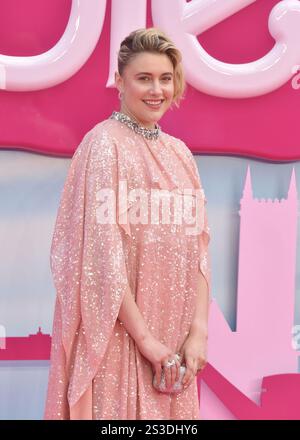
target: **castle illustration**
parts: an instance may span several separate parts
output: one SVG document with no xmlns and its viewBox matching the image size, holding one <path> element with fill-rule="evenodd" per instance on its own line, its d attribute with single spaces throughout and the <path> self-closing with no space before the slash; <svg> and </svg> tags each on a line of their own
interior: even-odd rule
<svg viewBox="0 0 300 440">
<path fill-rule="evenodd" d="M 43 334 L 39 326 L 37 334 L 30 334 L 25 337 L 5 337 L 5 345 L 0 351 L 0 361 L 5 360 L 50 360 L 51 336 L 48 334 Z"/>
<path fill-rule="evenodd" d="M 277 200 L 253 198 L 250 170 L 248 166 L 239 212 L 240 218 L 238 253 L 237 290 L 231 294 L 236 298 L 236 330 L 231 329 L 218 303 L 214 300 L 210 306 L 209 327 L 208 362 L 233 386 L 257 405 L 261 405 L 270 389 L 263 388 L 265 383 L 277 384 L 277 394 L 283 395 L 287 382 L 286 375 L 298 374 L 298 353 L 293 344 L 293 336 L 296 281 L 296 258 L 298 206 L 296 182 L 294 168 L 292 172 L 287 197 Z M 203 417 L 208 419 L 212 418 L 229 419 L 233 416 L 228 410 L 225 390 L 222 385 L 212 393 L 212 388 L 203 384 L 201 392 L 201 400 L 203 404 Z M 273 382 L 265 379 L 273 377 Z M 228 239 L 228 247 L 232 243 Z M 212 384 L 212 379 L 206 383 Z M 233 400 L 231 408 L 235 407 Z"/>
</svg>

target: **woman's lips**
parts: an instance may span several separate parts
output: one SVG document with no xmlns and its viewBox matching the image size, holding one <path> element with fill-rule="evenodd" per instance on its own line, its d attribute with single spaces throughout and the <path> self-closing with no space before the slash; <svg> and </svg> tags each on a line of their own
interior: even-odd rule
<svg viewBox="0 0 300 440">
<path fill-rule="evenodd" d="M 161 100 L 156 104 L 151 104 L 149 103 L 145 100 L 142 101 L 148 106 L 146 107 L 148 107 L 152 109 L 159 109 L 161 107 L 163 100 Z"/>
</svg>

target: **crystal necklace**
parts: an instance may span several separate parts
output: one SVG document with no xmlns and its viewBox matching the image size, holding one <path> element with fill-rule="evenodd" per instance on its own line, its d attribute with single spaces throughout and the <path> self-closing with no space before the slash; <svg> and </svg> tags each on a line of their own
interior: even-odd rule
<svg viewBox="0 0 300 440">
<path fill-rule="evenodd" d="M 110 119 L 114 119 L 118 120 L 126 125 L 137 133 L 148 139 L 158 139 L 159 135 L 161 132 L 161 128 L 156 122 L 156 128 L 151 129 L 143 126 L 126 114 L 121 112 L 115 111 L 113 111 L 112 116 L 111 114 Z"/>
</svg>

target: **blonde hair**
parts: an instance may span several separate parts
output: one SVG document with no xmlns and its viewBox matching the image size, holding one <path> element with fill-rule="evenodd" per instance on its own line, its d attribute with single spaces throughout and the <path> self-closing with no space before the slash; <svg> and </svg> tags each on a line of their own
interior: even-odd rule
<svg viewBox="0 0 300 440">
<path fill-rule="evenodd" d="M 180 100 L 184 98 L 184 93 L 186 85 L 181 60 L 182 62 L 182 57 L 181 53 L 163 31 L 155 27 L 145 28 L 138 29 L 132 32 L 121 42 L 118 54 L 118 73 L 122 76 L 124 69 L 134 58 L 138 53 L 147 52 L 158 53 L 167 55 L 172 63 L 174 70 L 174 89 L 173 102 L 178 108 Z"/>
</svg>

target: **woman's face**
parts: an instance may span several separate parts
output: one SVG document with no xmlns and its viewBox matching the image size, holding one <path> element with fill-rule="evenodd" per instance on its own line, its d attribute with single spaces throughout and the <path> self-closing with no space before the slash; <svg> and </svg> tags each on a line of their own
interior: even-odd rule
<svg viewBox="0 0 300 440">
<path fill-rule="evenodd" d="M 120 111 L 134 117 L 139 123 L 148 128 L 155 128 L 155 124 L 164 114 L 168 109 L 172 103 L 174 92 L 174 72 L 173 65 L 168 56 L 164 54 L 144 52 L 136 55 L 134 59 L 126 66 L 121 77 L 117 71 L 115 74 L 115 80 L 117 88 L 122 92 L 121 106 Z M 156 105 L 151 105 L 149 101 L 156 101 Z"/>
</svg>

